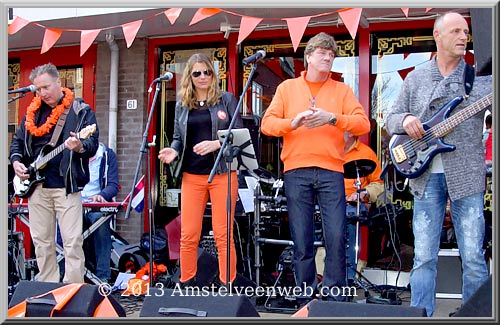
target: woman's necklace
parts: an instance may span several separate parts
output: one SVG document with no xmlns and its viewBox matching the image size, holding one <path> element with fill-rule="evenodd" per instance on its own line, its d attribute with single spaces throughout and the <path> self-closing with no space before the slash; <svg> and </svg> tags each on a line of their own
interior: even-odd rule
<svg viewBox="0 0 500 325">
<path fill-rule="evenodd" d="M 197 99 L 198 106 L 201 107 L 205 106 L 205 105 L 207 102 L 208 96 L 206 95 L 204 100 L 199 100 Z M 202 96 L 198 96 L 201 94 L 196 94 L 198 95 L 197 98 L 201 97 Z"/>
</svg>

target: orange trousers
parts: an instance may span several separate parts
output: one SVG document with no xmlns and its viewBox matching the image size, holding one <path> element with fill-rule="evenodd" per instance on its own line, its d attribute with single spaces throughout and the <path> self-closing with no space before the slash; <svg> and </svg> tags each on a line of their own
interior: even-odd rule
<svg viewBox="0 0 500 325">
<path fill-rule="evenodd" d="M 219 277 L 222 283 L 226 283 L 227 253 L 227 186 L 228 174 L 215 175 L 211 183 L 208 183 L 208 175 L 199 175 L 183 173 L 181 189 L 181 231 L 180 256 L 181 282 L 186 282 L 195 276 L 197 272 L 198 249 L 202 228 L 205 209 L 209 198 L 211 202 L 212 216 L 212 228 L 216 245 L 218 251 Z M 238 192 L 238 182 L 236 172 L 231 172 L 231 195 L 230 264 L 230 281 L 233 282 L 236 277 L 236 253 L 233 235 L 234 214 Z"/>
</svg>

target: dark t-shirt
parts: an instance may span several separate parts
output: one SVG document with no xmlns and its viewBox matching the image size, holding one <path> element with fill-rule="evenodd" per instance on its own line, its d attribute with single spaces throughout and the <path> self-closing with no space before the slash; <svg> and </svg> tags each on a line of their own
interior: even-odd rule
<svg viewBox="0 0 500 325">
<path fill-rule="evenodd" d="M 64 188 L 64 178 L 60 174 L 59 169 L 62 157 L 62 152 L 52 158 L 47 164 L 47 165 L 40 170 L 40 172 L 45 178 L 43 183 L 43 187 L 48 188 Z M 46 144 L 51 140 L 51 138 L 56 126 L 53 126 L 48 134 L 39 137 L 33 136 L 32 145 L 33 152 L 37 158 L 44 147 L 45 147 L 44 156 L 51 152 L 54 148 Z M 35 122 L 37 126 L 40 126 L 46 122 L 47 118 L 52 113 L 52 108 L 43 102 L 42 103 L 37 118 Z M 61 135 L 57 142 L 57 146 L 63 143 L 64 140 Z"/>
<path fill-rule="evenodd" d="M 187 134 L 185 152 L 185 156 L 183 164 L 183 171 L 193 174 L 204 175 L 209 175 L 213 167 L 215 160 L 214 153 L 210 153 L 203 156 L 193 153 L 193 146 L 205 140 L 212 140 L 211 133 L 211 128 L 212 124 L 209 109 L 194 109 L 189 112 L 187 130 Z"/>
</svg>

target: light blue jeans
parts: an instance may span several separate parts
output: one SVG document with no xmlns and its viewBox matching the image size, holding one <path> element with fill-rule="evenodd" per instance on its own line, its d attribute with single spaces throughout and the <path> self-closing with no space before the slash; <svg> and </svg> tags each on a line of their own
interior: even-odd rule
<svg viewBox="0 0 500 325">
<path fill-rule="evenodd" d="M 432 317 L 435 307 L 437 267 L 440 238 L 448 197 L 448 191 L 444 174 L 440 173 L 433 173 L 426 186 L 422 199 L 414 198 L 414 210 L 412 226 L 415 239 L 414 246 L 414 263 L 410 274 L 411 296 L 411 306 L 418 306 L 426 308 L 427 316 Z M 463 275 L 462 280 L 462 304 L 468 300 L 488 277 L 488 272 L 484 256 L 483 247 L 485 224 L 483 212 L 484 199 L 482 193 L 477 193 L 461 199 L 450 202 L 450 210 L 462 262 Z"/>
</svg>

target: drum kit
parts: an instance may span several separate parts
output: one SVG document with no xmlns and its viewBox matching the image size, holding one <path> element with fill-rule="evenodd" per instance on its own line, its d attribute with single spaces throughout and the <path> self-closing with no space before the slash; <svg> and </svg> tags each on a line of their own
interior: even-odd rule
<svg viewBox="0 0 500 325">
<path fill-rule="evenodd" d="M 286 204 L 286 197 L 284 197 L 283 181 L 270 176 L 269 172 L 265 173 L 260 169 L 259 174 L 258 181 L 254 190 L 255 196 L 254 202 L 255 206 L 254 211 L 254 241 L 256 245 L 255 253 L 256 265 L 256 274 L 257 284 L 259 284 L 260 251 L 259 247 L 261 243 L 290 245 L 292 241 L 288 240 L 271 239 L 261 237 L 261 232 L 265 223 L 266 215 L 274 215 L 287 211 Z M 344 178 L 349 179 L 354 179 L 357 193 L 364 191 L 361 187 L 361 178 L 370 175 L 376 168 L 376 163 L 368 159 L 361 159 L 348 162 L 344 164 Z M 356 215 L 351 218 L 356 221 L 356 243 L 358 242 L 359 232 L 360 207 L 361 203 L 358 195 L 356 203 Z M 273 195 L 269 196 L 261 195 L 261 183 L 269 184 L 273 179 Z M 315 243 L 315 246 L 321 246 L 321 243 Z"/>
</svg>

